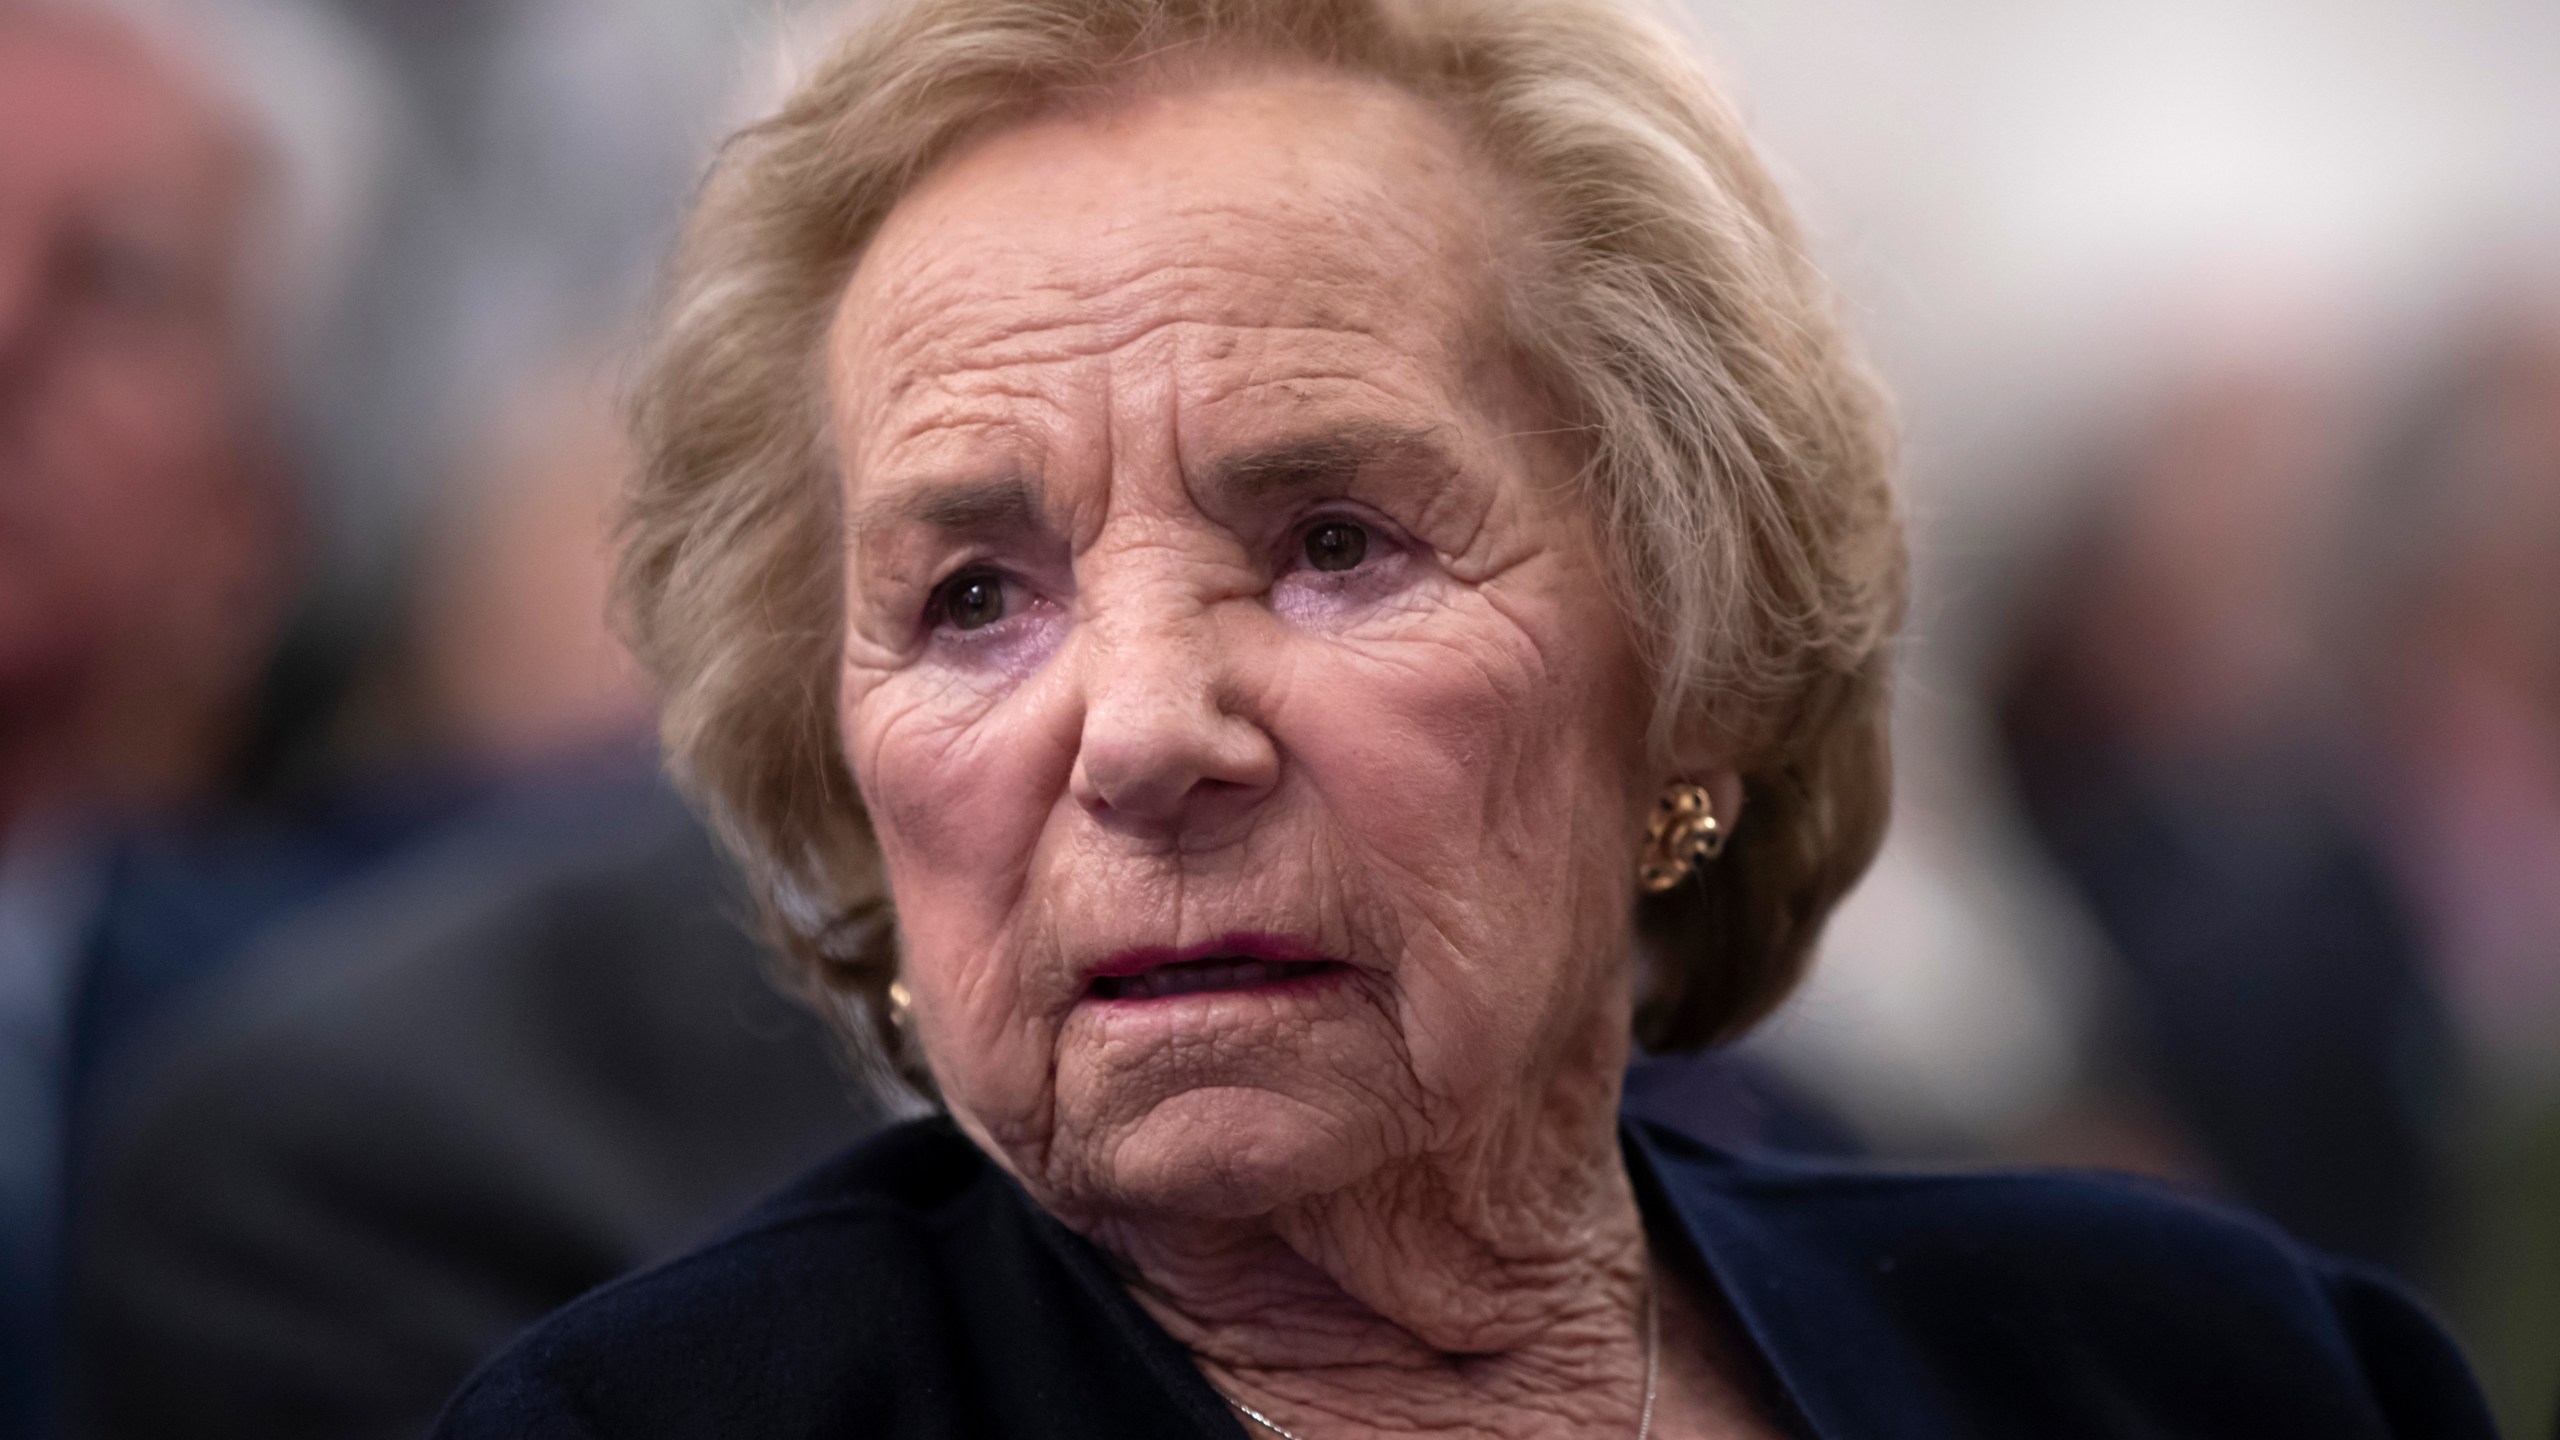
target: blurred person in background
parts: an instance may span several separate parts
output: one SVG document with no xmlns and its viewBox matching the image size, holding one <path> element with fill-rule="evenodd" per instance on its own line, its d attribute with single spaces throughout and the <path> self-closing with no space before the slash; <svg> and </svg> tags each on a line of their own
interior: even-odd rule
<svg viewBox="0 0 2560 1440">
<path fill-rule="evenodd" d="M 475 66 L 442 57 L 474 143 L 466 238 L 445 282 L 459 340 L 456 458 L 421 530 L 396 682 L 374 704 L 401 719 L 418 767 L 470 796 L 425 838 L 270 926 L 106 1056 L 84 1122 L 69 1266 L 69 1430 L 76 1435 L 400 1436 L 417 1434 L 476 1361 L 533 1319 L 630 1268 L 698 1240 L 729 1211 L 882 1119 L 885 1103 L 841 1066 L 821 1026 L 772 991 L 759 951 L 733 921 L 744 907 L 699 825 L 656 781 L 649 694 L 605 623 L 609 509 L 627 468 L 609 383 L 617 331 L 755 35 L 714 6 L 673 3 L 635 9 L 528 3 L 492 26 Z"/>
<path fill-rule="evenodd" d="M 879 1123 L 886 1104 L 841 1066 L 822 1026 L 771 987 L 761 954 L 735 922 L 745 901 L 692 815 L 658 783 L 644 735 L 651 711 L 630 661 L 605 627 L 607 512 L 625 463 L 604 390 L 583 357 L 528 383 L 498 411 L 423 565 L 412 641 L 422 708 L 445 763 L 504 778 L 495 790 L 411 850 L 281 922 L 151 1029 L 104 1081 L 92 1106 L 68 1269 L 69 1433 L 81 1436 L 391 1437 L 420 1434 L 471 1366 L 540 1315 L 638 1265 L 676 1252 L 742 1204 Z"/>
<path fill-rule="evenodd" d="M 293 587 L 292 511 L 265 393 L 249 246 L 264 157 L 226 109 L 137 34 L 95 13 L 17 4 L 0 11 L 1 90 L 0 185 L 7 185 L 5 285 L 0 287 L 0 440 L 7 484 L 0 488 L 0 743 L 0 820 L 22 822 L 49 808 L 163 811 L 213 790 L 248 721 L 254 685 Z"/>
<path fill-rule="evenodd" d="M 2462 326 L 2453 357 L 2424 375 L 2426 395 L 2383 451 L 2376 489 L 2339 580 L 2342 658 L 2351 669 L 2361 758 L 2381 849 L 2415 913 L 2433 978 L 2446 999 L 2464 1053 L 2459 1210 L 2447 1217 L 2453 1251 L 2443 1286 L 2481 1358 L 2494 1400 L 2514 1434 L 2536 1431 L 2560 1402 L 2560 292 L 2547 283 L 2510 285 Z"/>
<path fill-rule="evenodd" d="M 299 582 L 299 498 L 290 461 L 290 373 L 314 310 L 330 287 L 350 168 L 284 142 L 276 117 L 297 102 L 209 67 L 226 47 L 186 45 L 177 26 L 138 22 L 106 6 L 18 0 L 0 5 L 0 1252 L 0 1430 L 35 1424 L 46 1356 L 60 1110 L 85 946 L 108 889 L 112 840 L 122 829 L 211 803 L 238 787 L 260 723 L 260 688 Z"/>
<path fill-rule="evenodd" d="M 2445 1302 L 2474 1346 L 2502 1421 L 2518 1434 L 2540 1429 L 2560 1395 L 2560 311 L 2547 287 L 2516 285 L 2455 327 L 2451 353 L 2355 381 L 2332 345 L 2293 336 L 2236 348 L 2200 338 L 2147 424 L 2101 455 L 2085 517 L 2027 592 L 1998 697 L 2006 753 L 2030 816 L 2120 956 L 2151 1072 L 2208 1179 L 2315 1237 L 2406 1272 Z M 2357 396 L 2415 389 L 2417 400 L 2385 424 L 2358 413 Z"/>
<path fill-rule="evenodd" d="M 2200 337 L 2143 421 L 2099 461 L 2088 512 L 2016 607 L 2023 620 L 1996 696 L 2008 761 L 2027 815 L 2119 958 L 2142 1062 L 2207 1178 L 2316 1241 L 2407 1273 L 2419 1273 L 2434 1213 L 2450 1048 L 2418 936 L 2376 843 L 2325 664 L 2321 602 L 2357 455 L 2345 381 L 2308 334 L 2276 326 L 2242 338 Z"/>
</svg>

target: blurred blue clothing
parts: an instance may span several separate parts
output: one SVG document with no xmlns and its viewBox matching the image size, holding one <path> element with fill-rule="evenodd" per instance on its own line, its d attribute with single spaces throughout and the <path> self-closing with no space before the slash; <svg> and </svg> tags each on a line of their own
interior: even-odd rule
<svg viewBox="0 0 2560 1440">
<path fill-rule="evenodd" d="M 414 1438 L 476 1361 L 544 1313 L 615 1276 L 693 1244 L 762 1192 L 877 1124 L 889 1101 L 838 1069 L 836 1044 L 817 1018 L 771 986 L 767 957 L 738 925 L 745 897 L 698 821 L 646 766 L 522 784 L 277 927 L 222 973 L 173 1001 L 107 1065 L 94 1095 L 67 1248 L 67 1419 L 76 1437 Z"/>
<path fill-rule="evenodd" d="M 41 1434 L 46 1418 L 46 1382 L 53 1365 L 54 1268 L 65 1039 L 83 936 L 95 907 L 102 866 L 98 843 L 75 828 L 41 818 L 18 825 L 0 846 L 0 1435 Z"/>
<path fill-rule="evenodd" d="M 85 940 L 68 1053 L 69 1104 L 75 1112 L 83 1105 L 101 1064 L 174 998 L 217 975 L 267 930 L 504 791 L 488 778 L 436 774 L 380 783 L 285 813 L 236 812 L 120 836 L 103 857 L 96 909 Z"/>
<path fill-rule="evenodd" d="M 0 850 L 0 1434 L 31 1435 L 49 1431 L 57 1347 L 58 1272 L 64 1177 L 77 1162 L 81 1112 L 101 1061 L 169 998 L 217 974 L 264 930 L 414 841 L 486 786 L 436 779 L 282 814 L 227 809 L 158 828 L 111 830 L 62 816 L 39 816 L 16 827 Z"/>
<path fill-rule="evenodd" d="M 2068 743 L 2021 743 L 2013 753 L 2031 818 L 2059 867 L 2074 883 L 2123 964 L 2154 1079 L 2182 1124 L 2238 1196 L 2319 1245 L 2414 1274 L 2433 1225 L 2454 1059 L 2450 1027 L 2411 919 L 2375 851 L 2300 756 L 2267 754 L 2173 761 L 2134 755 L 2083 736 Z"/>
<path fill-rule="evenodd" d="M 66 1177 L 80 1167 L 94 1094 L 102 1077 L 143 1060 L 155 1019 L 192 992 L 212 984 L 268 931 L 431 836 L 482 810 L 514 805 L 526 814 L 582 807 L 587 789 L 650 790 L 654 764 L 636 747 L 618 747 L 610 754 L 515 778 L 436 769 L 344 788 L 300 803 L 219 808 L 154 826 L 111 830 L 53 816 L 18 825 L 0 852 L 0 1435 L 48 1433 L 58 1361 L 58 1277 Z"/>
</svg>

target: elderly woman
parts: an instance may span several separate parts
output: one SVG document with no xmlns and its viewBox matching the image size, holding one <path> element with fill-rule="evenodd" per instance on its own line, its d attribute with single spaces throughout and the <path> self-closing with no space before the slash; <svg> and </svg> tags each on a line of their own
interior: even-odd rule
<svg viewBox="0 0 2560 1440">
<path fill-rule="evenodd" d="M 484 1369 L 444 1420 L 450 1436 L 2153 1436 L 2486 1436 L 2460 1359 L 2405 1299 L 2257 1225 L 2114 1181 L 1857 1175 L 1736 1159 L 1617 1115 L 1630 1040 L 1689 1047 L 1738 1034 L 1784 993 L 1884 825 L 1886 660 L 1902 575 L 1883 420 L 1771 183 L 1679 45 L 1603 0 L 920 0 L 870 21 L 776 116 L 736 139 L 704 193 L 642 400 L 625 582 L 638 643 L 664 684 L 669 753 L 746 859 L 814 992 L 937 1093 L 943 1112 L 854 1150 L 700 1253 L 581 1301 Z"/>
</svg>

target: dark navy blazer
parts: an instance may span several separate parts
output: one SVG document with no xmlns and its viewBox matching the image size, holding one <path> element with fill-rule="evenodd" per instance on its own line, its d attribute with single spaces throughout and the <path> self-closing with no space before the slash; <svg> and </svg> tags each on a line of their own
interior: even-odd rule
<svg viewBox="0 0 2560 1440">
<path fill-rule="evenodd" d="M 1703 1301 L 1720 1294 L 1756 1356 L 1765 1403 L 1782 1428 L 1812 1440 L 2137 1440 L 2495 1440 L 2483 1403 L 2455 1347 L 2391 1282 L 2305 1248 L 2269 1226 L 2130 1180 L 2072 1175 L 1909 1175 L 1739 1157 L 1633 1120 L 1623 1132 L 1657 1252 L 1691 1272 Z M 489 1362 L 450 1403 L 438 1435 L 566 1440 L 786 1437 L 1239 1437 L 1239 1423 L 1178 1347 L 1128 1296 L 1101 1255 L 1049 1217 L 945 1119 L 888 1130 L 806 1178 L 713 1245 L 588 1295 Z"/>
</svg>

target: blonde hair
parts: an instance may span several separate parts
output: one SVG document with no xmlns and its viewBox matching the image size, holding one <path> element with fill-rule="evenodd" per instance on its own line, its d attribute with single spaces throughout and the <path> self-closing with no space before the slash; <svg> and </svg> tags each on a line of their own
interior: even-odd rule
<svg viewBox="0 0 2560 1440">
<path fill-rule="evenodd" d="M 674 266 L 661 327 L 634 400 L 639 470 L 628 508 L 620 590 L 634 647 L 662 684 L 669 763 L 746 862 L 772 936 L 808 992 L 894 1051 L 885 993 L 895 976 L 894 934 L 875 844 L 837 739 L 834 699 L 842 620 L 839 494 L 824 448 L 823 335 L 868 238 L 916 181 L 971 137 L 1065 99 L 1109 95 L 1163 71 L 1168 56 L 1326 67 L 1397 87 L 1450 115 L 1533 207 L 1541 229 L 1508 318 L 1513 343 L 1587 445 L 1580 485 L 1612 548 L 1626 612 L 1650 659 L 1658 705 L 1651 743 L 1711 734 L 1739 759 L 1749 800 L 1728 850 L 1696 883 L 1642 902 L 1637 919 L 1651 959 L 1637 1030 L 1653 1046 L 1695 1046 L 1739 1034 L 1799 978 L 1822 920 L 1874 854 L 1888 810 L 1887 669 L 1904 576 L 1883 403 L 1841 331 L 1781 196 L 1712 86 L 1666 29 L 1610 0 L 907 0 L 865 21 L 773 116 L 733 137 L 714 166 Z"/>
</svg>

